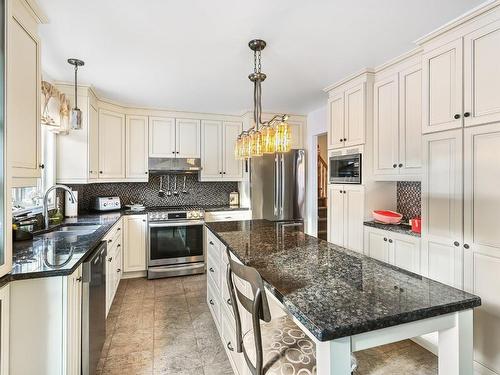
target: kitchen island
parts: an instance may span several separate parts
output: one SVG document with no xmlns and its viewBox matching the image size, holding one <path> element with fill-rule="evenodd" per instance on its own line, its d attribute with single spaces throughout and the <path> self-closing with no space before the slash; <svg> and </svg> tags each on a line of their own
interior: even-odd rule
<svg viewBox="0 0 500 375">
<path fill-rule="evenodd" d="M 412 273 L 307 235 L 292 226 L 261 220 L 248 221 L 207 223 L 207 239 L 216 238 L 222 255 L 226 246 L 237 260 L 258 270 L 265 282 L 268 294 L 273 295 L 283 308 L 316 344 L 317 375 L 350 375 L 350 353 L 436 331 L 439 331 L 439 374 L 472 374 L 473 362 L 472 335 L 472 309 L 482 304 L 479 297 Z M 212 248 L 208 247 L 207 252 L 210 260 Z"/>
</svg>

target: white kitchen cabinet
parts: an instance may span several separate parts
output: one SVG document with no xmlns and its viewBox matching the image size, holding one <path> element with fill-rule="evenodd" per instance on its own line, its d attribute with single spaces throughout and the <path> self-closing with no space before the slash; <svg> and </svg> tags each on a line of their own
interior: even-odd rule
<svg viewBox="0 0 500 375">
<path fill-rule="evenodd" d="M 498 20 L 464 36 L 464 122 L 465 126 L 470 126 L 500 121 L 500 73 L 498 67 L 500 63 L 499 49 L 500 43 L 500 20 Z"/>
<path fill-rule="evenodd" d="M 339 148 L 364 144 L 365 142 L 366 110 L 366 82 L 361 82 L 344 90 L 331 94 L 329 101 L 329 148 Z"/>
<path fill-rule="evenodd" d="M 462 127 L 462 102 L 463 98 L 462 93 L 462 37 L 423 54 L 422 62 L 423 84 L 423 120 L 422 133 L 428 133 L 452 129 Z"/>
<path fill-rule="evenodd" d="M 175 145 L 175 118 L 159 117 L 149 117 L 149 157 L 157 157 L 170 158 L 175 157 L 176 148 Z"/>
<path fill-rule="evenodd" d="M 242 122 L 236 122 L 224 121 L 202 120 L 202 126 L 201 157 L 202 169 L 200 173 L 200 181 L 241 181 L 243 178 L 243 166 L 241 160 L 236 160 L 234 153 L 234 149 L 237 138 L 242 130 Z"/>
<path fill-rule="evenodd" d="M 392 180 L 396 181 L 417 180 L 421 178 L 421 92 L 421 70 L 420 65 L 415 65 L 378 80 L 374 84 L 374 174 L 376 180 Z"/>
<path fill-rule="evenodd" d="M 329 185 L 328 196 L 329 225 L 328 234 L 328 241 L 355 251 L 363 252 L 363 226 L 364 204 L 364 187 L 360 185 Z"/>
<path fill-rule="evenodd" d="M 124 237 L 123 264 L 123 272 L 146 271 L 146 248 L 147 226 L 147 215 L 132 215 L 123 217 Z"/>
<path fill-rule="evenodd" d="M 422 198 L 422 271 L 423 275 L 453 286 L 461 288 L 462 284 L 463 257 L 462 246 L 463 231 L 462 222 L 462 190 L 463 177 L 462 170 L 462 130 L 458 129 L 445 132 L 428 134 L 423 137 L 423 161 Z"/>
<path fill-rule="evenodd" d="M 142 181 L 147 182 L 149 177 L 148 170 L 148 147 L 149 143 L 148 134 L 148 117 L 146 116 L 126 115 L 126 176 L 127 180 Z"/>
<path fill-rule="evenodd" d="M 483 305 L 474 310 L 474 335 L 475 361 L 496 372 L 500 373 L 500 302 L 500 295 L 498 291 L 498 284 L 500 272 L 500 232 L 497 227 L 500 220 L 500 192 L 498 188 L 500 181 L 500 123 L 465 129 L 464 136 L 464 275 L 464 289 L 481 297 Z"/>
<path fill-rule="evenodd" d="M 238 136 L 242 131 L 242 122 L 226 122 L 223 123 L 223 177 L 225 180 L 240 181 L 243 177 L 243 166 L 241 160 L 236 160 L 234 153 L 235 146 Z"/>
<path fill-rule="evenodd" d="M 420 239 L 414 236 L 392 232 L 366 226 L 364 228 L 364 248 L 365 254 L 371 257 L 398 267 L 415 273 L 420 275 Z"/>
<path fill-rule="evenodd" d="M 7 284 L 0 288 L 0 348 L 1 346 L 0 355 L 0 375 L 9 375 L 9 350 L 10 324 L 10 284 Z"/>
<path fill-rule="evenodd" d="M 204 181 L 213 180 L 218 180 L 222 178 L 223 163 L 222 159 L 223 155 L 222 151 L 223 147 L 223 136 L 222 121 L 204 120 L 201 123 L 201 140 L 202 138 L 201 147 L 201 155 L 202 169 L 200 173 L 200 180 Z"/>
<path fill-rule="evenodd" d="M 123 228 L 123 219 L 120 219 L 108 232 L 104 237 L 103 240 L 107 242 L 106 276 L 106 317 L 108 314 L 111 306 L 122 275 L 122 260 Z"/>
<path fill-rule="evenodd" d="M 200 147 L 201 149 L 201 135 L 200 120 L 186 119 L 176 119 L 176 127 L 175 131 L 176 135 L 176 157 L 181 158 L 200 158 L 201 154 Z"/>
<path fill-rule="evenodd" d="M 399 137 L 399 76 L 396 74 L 384 79 L 374 82 L 374 174 L 379 175 L 399 175 Z"/>
<path fill-rule="evenodd" d="M 89 103 L 88 126 L 88 153 L 89 167 L 88 176 L 89 180 L 97 180 L 99 177 L 99 126 L 98 122 L 99 120 L 98 111 L 95 106 Z"/>
<path fill-rule="evenodd" d="M 67 282 L 66 302 L 67 306 L 66 351 L 66 374 L 71 375 L 79 375 L 81 372 L 81 361 L 82 317 L 82 267 L 80 265 L 74 273 L 67 277 Z"/>
<path fill-rule="evenodd" d="M 40 40 L 37 34 L 38 25 L 34 15 L 28 6 L 23 0 L 14 0 L 6 3 L 8 17 L 6 19 L 7 38 L 6 71 L 6 116 L 5 123 L 7 127 L 6 135 L 7 161 L 11 169 L 11 176 L 15 178 L 22 178 L 29 181 L 33 181 L 40 176 L 41 162 L 41 124 L 40 120 L 41 92 Z"/>
<path fill-rule="evenodd" d="M 126 163 L 125 152 L 126 145 L 125 116 L 121 113 L 104 109 L 99 109 L 99 179 L 111 180 L 116 179 L 120 180 L 125 178 L 125 167 Z"/>
<path fill-rule="evenodd" d="M 305 123 L 291 120 L 289 120 L 286 122 L 288 123 L 291 135 L 290 138 L 290 148 L 293 149 L 299 149 L 303 148 L 303 139 L 302 134 Z"/>
</svg>

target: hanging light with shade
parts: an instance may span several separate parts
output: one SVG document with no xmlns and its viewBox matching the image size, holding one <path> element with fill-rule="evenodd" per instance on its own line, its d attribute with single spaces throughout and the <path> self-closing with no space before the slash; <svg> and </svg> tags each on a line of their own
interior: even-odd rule
<svg viewBox="0 0 500 375">
<path fill-rule="evenodd" d="M 290 129 L 287 123 L 288 117 L 286 114 L 274 116 L 270 121 L 262 122 L 262 92 L 261 83 L 266 79 L 266 75 L 261 70 L 261 52 L 266 46 L 266 42 L 259 39 L 255 39 L 250 41 L 248 45 L 254 53 L 254 72 L 247 77 L 254 83 L 254 97 L 253 125 L 248 131 L 244 131 L 239 135 L 235 145 L 235 157 L 239 160 L 254 157 L 258 157 L 267 154 L 288 152 L 290 149 Z"/>
<path fill-rule="evenodd" d="M 74 66 L 75 86 L 75 107 L 71 110 L 70 121 L 70 125 L 72 130 L 80 130 L 82 127 L 82 113 L 77 104 L 77 81 L 78 67 L 84 65 L 84 61 L 75 58 L 71 58 L 66 61 L 70 64 Z"/>
</svg>

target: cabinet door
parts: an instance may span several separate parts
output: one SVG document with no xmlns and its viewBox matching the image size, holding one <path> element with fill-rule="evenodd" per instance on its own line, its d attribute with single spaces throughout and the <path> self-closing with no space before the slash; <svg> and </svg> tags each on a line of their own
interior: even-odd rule
<svg viewBox="0 0 500 375">
<path fill-rule="evenodd" d="M 0 346 L 2 350 L 0 350 L 0 375 L 9 375 L 9 355 L 10 317 L 10 283 L 0 288 Z"/>
<path fill-rule="evenodd" d="M 67 277 L 67 309 L 66 348 L 65 352 L 66 356 L 66 374 L 71 375 L 79 375 L 81 372 L 81 330 L 82 324 L 81 319 L 82 284 L 81 280 L 82 272 L 82 268 L 80 265 L 74 273 Z"/>
<path fill-rule="evenodd" d="M 8 129 L 7 133 L 8 161 L 12 169 L 12 177 L 33 178 L 40 177 L 40 150 L 41 145 L 40 118 L 41 77 L 40 72 L 40 42 L 37 36 L 23 23 L 20 12 L 24 9 L 17 9 L 23 6 L 16 3 L 12 5 L 12 16 L 8 22 L 8 43 L 6 85 L 7 91 L 7 101 L 6 122 Z"/>
<path fill-rule="evenodd" d="M 243 179 L 243 175 L 242 160 L 236 160 L 234 153 L 235 146 L 238 136 L 242 130 L 242 123 L 238 122 L 224 122 L 223 127 L 223 174 L 224 179 L 227 180 L 239 181 Z"/>
<path fill-rule="evenodd" d="M 462 126 L 462 39 L 460 38 L 441 47 L 433 50 L 423 55 L 422 59 L 423 83 L 423 122 L 422 133 L 428 133 L 463 127 Z"/>
<path fill-rule="evenodd" d="M 201 133 L 200 120 L 182 119 L 176 119 L 176 157 L 183 158 L 200 158 L 201 154 Z"/>
<path fill-rule="evenodd" d="M 124 243 L 123 264 L 124 272 L 142 271 L 146 271 L 146 215 L 136 215 L 125 218 L 124 223 Z"/>
<path fill-rule="evenodd" d="M 500 20 L 488 25 L 464 37 L 464 122 L 465 126 L 470 126 L 500 121 L 500 73 L 499 68 L 500 62 L 500 58 L 498 53 L 500 44 Z"/>
<path fill-rule="evenodd" d="M 344 146 L 360 145 L 365 143 L 365 83 L 362 83 L 346 91 L 344 95 L 345 100 L 344 107 L 345 118 L 344 137 L 346 139 Z"/>
<path fill-rule="evenodd" d="M 114 261 L 115 256 L 116 248 L 115 246 L 108 246 L 107 252 L 106 265 L 106 271 L 105 269 L 106 275 L 106 318 L 108 314 L 112 303 L 112 292 L 114 283 L 114 279 L 115 275 L 113 268 L 115 264 Z"/>
<path fill-rule="evenodd" d="M 113 288 L 113 292 L 112 299 L 114 299 L 117 290 L 122 276 L 123 271 L 122 267 L 123 263 L 123 251 L 121 246 L 117 248 L 116 254 L 116 258 L 114 267 L 115 271 L 115 275 Z"/>
<path fill-rule="evenodd" d="M 422 141 L 422 78 L 422 73 L 421 66 L 419 65 L 403 71 L 399 73 L 399 117 L 399 166 L 400 174 L 409 175 L 416 175 L 420 176 L 422 172 Z"/>
<path fill-rule="evenodd" d="M 364 208 L 364 188 L 360 185 L 344 185 L 343 196 L 344 194 L 344 246 L 349 249 L 363 253 L 363 230 Z"/>
<path fill-rule="evenodd" d="M 341 246 L 344 246 L 344 202 L 343 185 L 330 185 L 328 188 L 328 232 L 327 234 L 328 242 Z"/>
<path fill-rule="evenodd" d="M 203 120 L 201 123 L 201 159 L 202 169 L 200 173 L 200 180 L 222 180 L 223 164 L 222 160 L 223 156 L 223 126 L 221 121 L 217 121 Z"/>
<path fill-rule="evenodd" d="M 500 271 L 500 233 L 498 225 L 500 221 L 500 192 L 498 188 L 500 181 L 500 124 L 488 125 L 466 129 L 464 135 L 464 285 L 464 289 L 481 297 L 483 305 L 474 310 L 474 351 L 475 360 L 495 372 L 500 373 L 500 313 L 500 295 L 498 291 L 498 286 Z"/>
<path fill-rule="evenodd" d="M 89 146 L 88 144 L 89 160 L 89 171 L 88 176 L 89 180 L 93 180 L 98 179 L 99 175 L 99 143 L 98 120 L 98 113 L 97 109 L 93 106 L 89 104 L 89 121 L 88 138 Z"/>
<path fill-rule="evenodd" d="M 170 158 L 175 157 L 175 119 L 163 117 L 149 117 L 149 157 L 157 157 Z"/>
<path fill-rule="evenodd" d="M 329 110 L 329 120 L 328 143 L 328 148 L 342 148 L 344 145 L 344 96 L 343 92 L 334 95 L 330 98 L 328 102 Z"/>
<path fill-rule="evenodd" d="M 422 197 L 422 270 L 423 275 L 460 288 L 462 287 L 462 219 L 462 130 L 453 130 L 447 132 L 425 135 L 423 139 L 423 164 Z"/>
<path fill-rule="evenodd" d="M 290 145 L 291 149 L 299 149 L 303 148 L 302 133 L 303 127 L 303 123 L 300 122 L 288 121 L 288 123 L 290 130 L 291 134 Z"/>
<path fill-rule="evenodd" d="M 126 116 L 126 178 L 129 179 L 144 181 L 148 181 L 148 116 Z"/>
<path fill-rule="evenodd" d="M 394 75 L 383 80 L 375 82 L 374 87 L 374 174 L 379 175 L 399 175 L 399 168 L 398 151 L 399 143 L 398 136 L 399 120 L 398 75 Z"/>
<path fill-rule="evenodd" d="M 388 237 L 386 232 L 368 227 L 364 227 L 364 251 L 366 255 L 384 262 L 389 263 L 389 250 Z"/>
<path fill-rule="evenodd" d="M 391 264 L 415 273 L 420 275 L 420 242 L 419 238 L 406 235 L 400 235 L 393 233 L 387 233 L 389 234 L 390 258 Z"/>
<path fill-rule="evenodd" d="M 108 110 L 100 109 L 99 112 L 99 179 L 121 179 L 125 178 L 125 115 Z"/>
</svg>

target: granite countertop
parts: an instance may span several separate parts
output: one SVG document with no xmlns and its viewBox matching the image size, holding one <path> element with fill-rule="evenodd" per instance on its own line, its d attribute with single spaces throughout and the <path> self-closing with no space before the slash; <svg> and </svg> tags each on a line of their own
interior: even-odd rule
<svg viewBox="0 0 500 375">
<path fill-rule="evenodd" d="M 305 234 L 292 227 L 283 227 L 276 223 L 263 220 L 206 223 L 207 227 L 245 264 L 255 267 L 260 273 L 269 289 L 283 304 L 288 311 L 300 321 L 321 341 L 325 341 L 476 307 L 482 303 L 479 297 L 398 268 Z"/>
<path fill-rule="evenodd" d="M 406 224 L 401 224 L 395 225 L 389 224 L 385 224 L 373 221 L 365 221 L 364 224 L 366 226 L 397 233 L 417 237 L 421 237 L 421 235 L 422 234 L 411 231 L 411 226 Z"/>
</svg>

